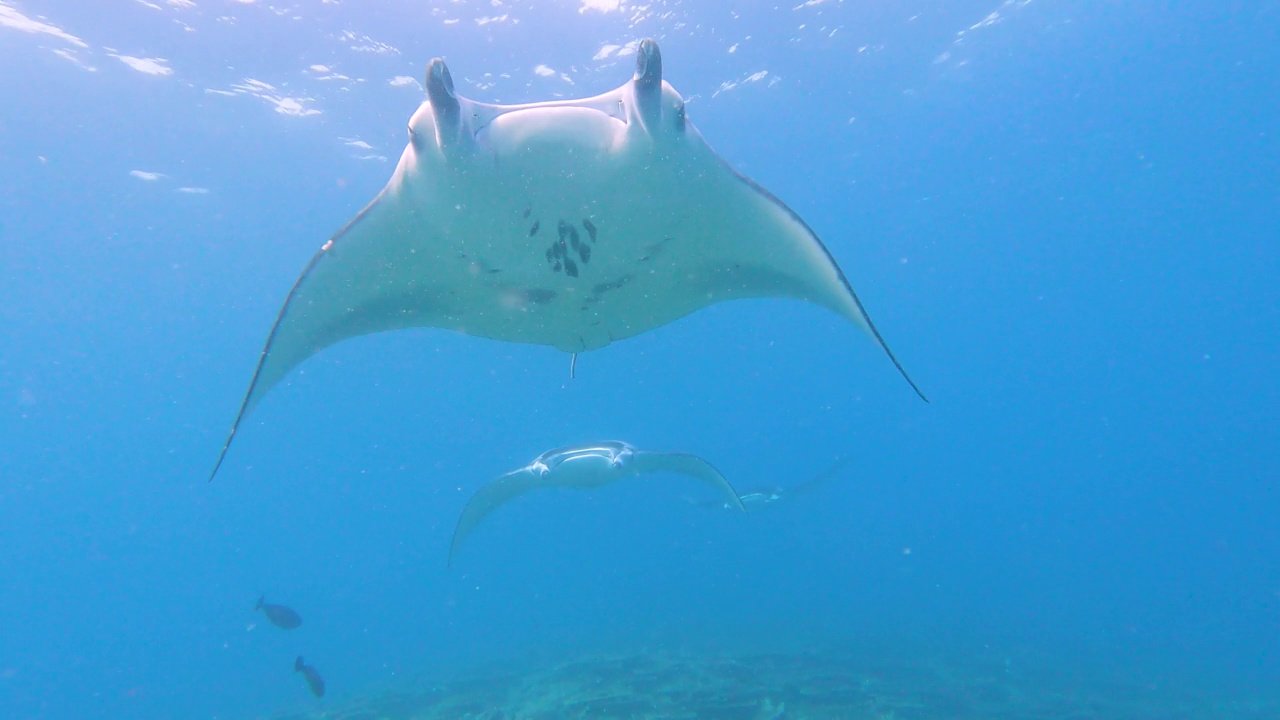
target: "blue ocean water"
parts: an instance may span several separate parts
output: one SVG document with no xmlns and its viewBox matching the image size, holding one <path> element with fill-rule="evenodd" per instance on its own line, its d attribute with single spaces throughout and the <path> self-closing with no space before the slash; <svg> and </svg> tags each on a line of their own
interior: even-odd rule
<svg viewBox="0 0 1280 720">
<path fill-rule="evenodd" d="M 336 707 L 411 678 L 609 653 L 794 651 L 833 642 L 997 659 L 1015 684 L 1023 666 L 1070 668 L 1141 688 L 1155 708 L 1165 693 L 1194 687 L 1219 717 L 1273 717 L 1280 678 L 1280 490 L 1277 485 L 1280 343 L 1279 17 L 1274 3 L 1097 3 L 1045 0 L 866 3 L 403 2 L 203 0 L 0 0 L 0 718 L 247 718 Z M 665 76 L 689 101 L 689 117 L 726 160 L 786 201 L 824 240 L 895 352 L 932 401 L 921 403 L 870 340 L 831 312 L 790 300 L 750 300 L 716 305 L 663 328 L 580 356 L 573 380 L 565 353 L 430 329 L 348 340 L 305 363 L 247 419 L 216 482 L 205 482 L 281 301 L 311 254 L 382 187 L 399 156 L 429 58 L 446 57 L 461 94 L 488 102 L 526 102 L 603 93 L 630 78 L 641 37 L 661 42 Z M 444 564 L 457 515 L 474 489 L 552 447 L 608 437 L 706 457 L 739 488 L 799 484 L 846 457 L 839 475 L 794 503 L 744 517 L 684 502 L 715 497 L 673 476 L 586 492 L 531 493 L 487 520 L 452 568 Z M 299 610 L 305 625 L 284 633 L 252 611 L 259 594 Z M 323 671 L 330 691 L 319 704 L 292 671 L 298 654 Z"/>
</svg>

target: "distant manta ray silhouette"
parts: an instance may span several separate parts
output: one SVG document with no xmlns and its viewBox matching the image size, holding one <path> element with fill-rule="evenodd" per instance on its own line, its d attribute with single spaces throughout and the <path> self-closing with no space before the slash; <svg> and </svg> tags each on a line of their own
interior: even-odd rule
<svg viewBox="0 0 1280 720">
<path fill-rule="evenodd" d="M 425 79 L 427 99 L 409 119 L 409 142 L 390 181 L 377 197 L 321 247 L 292 286 L 269 334 L 248 389 L 209 479 L 215 476 L 243 419 L 295 366 L 332 344 L 360 335 L 413 327 L 436 327 L 499 340 L 546 345 L 577 354 L 655 329 L 714 303 L 738 298 L 791 297 L 823 305 L 868 332 L 919 396 L 925 398 L 884 341 L 828 250 L 804 221 L 774 195 L 730 167 L 707 144 L 686 116 L 685 101 L 663 78 L 661 55 L 653 39 L 638 44 L 635 77 L 615 90 L 588 99 L 505 105 L 476 102 L 457 94 L 447 65 L 439 57 L 428 64 Z"/>
<path fill-rule="evenodd" d="M 550 487 L 591 488 L 646 474 L 667 472 L 692 477 L 716 489 L 723 497 L 723 504 L 745 512 L 746 508 L 732 486 L 717 469 L 698 456 L 689 454 L 646 451 L 621 441 L 607 441 L 554 449 L 541 454 L 526 466 L 498 477 L 480 488 L 467 503 L 458 520 L 450 547 L 449 560 L 450 565 L 459 546 L 489 514 L 502 505 L 532 490 Z"/>
</svg>

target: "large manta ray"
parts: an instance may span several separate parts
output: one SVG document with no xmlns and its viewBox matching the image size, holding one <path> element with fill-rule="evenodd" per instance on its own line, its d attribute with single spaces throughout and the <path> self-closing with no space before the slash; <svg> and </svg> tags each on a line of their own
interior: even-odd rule
<svg viewBox="0 0 1280 720">
<path fill-rule="evenodd" d="M 654 40 L 639 43 L 635 76 L 619 88 L 593 98 L 514 105 L 483 104 L 458 95 L 443 59 L 432 59 L 425 74 L 427 99 L 409 119 L 409 142 L 390 181 L 378 196 L 321 247 L 292 287 L 268 337 L 246 395 L 211 476 L 215 475 L 243 418 L 294 367 L 326 347 L 358 335 L 414 327 L 438 327 L 500 340 L 546 345 L 571 353 L 589 351 L 664 325 L 714 303 L 737 298 L 792 297 L 823 305 L 868 332 L 916 391 L 921 394 L 879 334 L 833 257 L 806 223 L 774 195 L 729 167 L 707 144 L 686 116 L 684 99 L 662 78 L 661 55 Z"/>
</svg>

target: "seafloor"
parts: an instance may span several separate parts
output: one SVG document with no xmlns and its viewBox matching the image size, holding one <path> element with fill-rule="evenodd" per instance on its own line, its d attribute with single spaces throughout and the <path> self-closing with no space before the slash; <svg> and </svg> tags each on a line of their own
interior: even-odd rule
<svg viewBox="0 0 1280 720">
<path fill-rule="evenodd" d="M 689 653 L 645 652 L 623 656 L 593 656 L 525 671 L 479 673 L 465 679 L 423 682 L 412 689 L 382 690 L 346 704 L 325 704 L 312 710 L 275 716 L 279 720 L 672 720 L 1000 720 L 1163 720 L 1280 718 L 1280 700 L 1202 683 L 1123 676 L 1123 665 L 1111 673 L 1083 672 L 1079 663 L 1035 663 L 991 653 L 976 653 L 967 657 L 924 655 L 888 657 L 864 647 L 855 650 L 706 656 Z"/>
</svg>

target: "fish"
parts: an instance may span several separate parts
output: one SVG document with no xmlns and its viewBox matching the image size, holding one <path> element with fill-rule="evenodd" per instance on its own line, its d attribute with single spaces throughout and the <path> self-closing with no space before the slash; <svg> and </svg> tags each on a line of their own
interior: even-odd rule
<svg viewBox="0 0 1280 720">
<path fill-rule="evenodd" d="M 302 620 L 299 614 L 287 606 L 265 602 L 265 596 L 260 596 L 255 607 L 255 611 L 261 611 L 273 625 L 283 629 L 290 630 L 295 629 L 301 626 Z"/>
<path fill-rule="evenodd" d="M 318 698 L 322 698 L 325 693 L 326 687 L 324 679 L 319 673 L 314 666 L 306 664 L 302 656 L 298 656 L 295 661 L 294 666 L 294 670 L 303 674 L 312 693 Z"/>
</svg>

